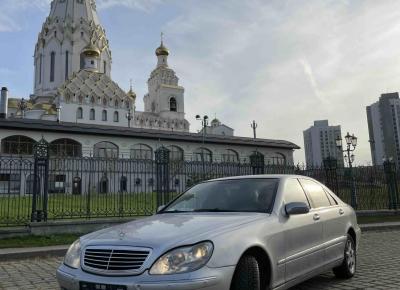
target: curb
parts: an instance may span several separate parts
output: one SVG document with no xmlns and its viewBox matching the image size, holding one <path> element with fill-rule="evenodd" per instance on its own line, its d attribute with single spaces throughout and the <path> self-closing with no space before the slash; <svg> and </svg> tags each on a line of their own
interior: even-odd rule
<svg viewBox="0 0 400 290">
<path fill-rule="evenodd" d="M 49 257 L 61 257 L 65 255 L 70 245 L 62 245 L 60 246 L 43 247 L 31 248 L 26 248 L 4 249 L 0 249 L 0 261 L 6 261 L 26 259 L 40 258 Z"/>
<path fill-rule="evenodd" d="M 5 249 L 0 249 L 0 261 L 8 261 L 26 259 L 40 258 L 51 257 L 63 257 L 66 253 L 70 245 L 62 245 L 60 246 L 43 247 L 31 248 L 27 248 Z M 400 222 L 386 222 L 388 223 L 365 224 L 360 225 L 360 227 L 363 232 L 372 231 L 383 230 L 396 229 L 400 229 Z"/>
</svg>

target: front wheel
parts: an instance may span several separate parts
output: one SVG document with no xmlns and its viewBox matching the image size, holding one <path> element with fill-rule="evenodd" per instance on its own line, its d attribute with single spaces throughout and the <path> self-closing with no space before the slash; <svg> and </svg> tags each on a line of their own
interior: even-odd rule
<svg viewBox="0 0 400 290">
<path fill-rule="evenodd" d="M 348 235 L 345 247 L 344 255 L 344 259 L 341 265 L 333 269 L 334 274 L 337 278 L 348 279 L 352 278 L 355 274 L 356 270 L 356 264 L 357 260 L 356 249 L 355 243 L 353 239 L 350 235 Z"/>
<path fill-rule="evenodd" d="M 232 283 L 231 290 L 260 290 L 260 272 L 259 265 L 255 257 L 251 256 L 243 256 L 240 260 L 235 271 Z"/>
</svg>

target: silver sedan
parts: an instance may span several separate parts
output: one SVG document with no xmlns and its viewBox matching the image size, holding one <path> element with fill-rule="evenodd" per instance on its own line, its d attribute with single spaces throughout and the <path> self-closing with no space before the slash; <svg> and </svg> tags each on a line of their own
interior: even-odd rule
<svg viewBox="0 0 400 290">
<path fill-rule="evenodd" d="M 153 216 L 99 231 L 82 237 L 70 247 L 63 263 L 56 272 L 61 289 L 148 290 L 164 289 L 179 290 L 199 289 L 208 290 L 243 290 L 286 289 L 332 268 L 337 277 L 348 279 L 355 275 L 357 249 L 360 238 L 360 231 L 354 210 L 323 185 L 309 177 L 289 175 L 261 175 L 219 179 L 201 183 L 193 187 L 166 206 Z"/>
</svg>

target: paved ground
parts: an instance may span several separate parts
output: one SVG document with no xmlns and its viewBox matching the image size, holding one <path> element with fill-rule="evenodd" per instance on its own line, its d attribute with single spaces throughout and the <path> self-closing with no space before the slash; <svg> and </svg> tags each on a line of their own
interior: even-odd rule
<svg viewBox="0 0 400 290">
<path fill-rule="evenodd" d="M 290 290 L 308 290 L 333 289 L 337 290 L 366 289 L 400 289 L 400 230 L 387 230 L 385 231 L 368 232 L 364 233 L 359 254 L 359 258 L 358 271 L 356 277 L 348 281 L 335 279 L 331 272 L 312 279 Z M 61 258 L 49 258 L 47 259 L 24 260 L 13 262 L 0 262 L 0 289 L 13 289 L 17 290 L 36 289 L 58 289 L 55 279 L 55 270 L 61 261 Z"/>
</svg>

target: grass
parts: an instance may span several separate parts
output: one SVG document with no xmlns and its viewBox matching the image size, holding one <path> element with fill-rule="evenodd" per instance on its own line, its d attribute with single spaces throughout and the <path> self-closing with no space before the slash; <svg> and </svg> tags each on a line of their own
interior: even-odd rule
<svg viewBox="0 0 400 290">
<path fill-rule="evenodd" d="M 357 220 L 359 224 L 379 223 L 390 222 L 400 222 L 400 215 L 387 215 L 385 216 L 361 216 L 357 217 Z"/>
<path fill-rule="evenodd" d="M 48 220 L 85 218 L 137 216 L 142 215 L 149 215 L 155 212 L 156 208 L 156 193 L 109 193 L 107 194 L 93 194 L 89 196 L 85 195 L 55 194 L 49 194 L 48 203 Z M 0 226 L 20 224 L 27 224 L 30 220 L 32 205 L 32 196 L 10 196 L 0 198 Z M 42 208 L 42 201 L 39 200 L 37 208 Z"/>
<path fill-rule="evenodd" d="M 11 248 L 17 248 L 38 247 L 64 245 L 72 244 L 76 240 L 81 236 L 77 234 L 60 234 L 62 235 L 38 236 L 31 236 L 21 237 L 2 239 L 0 241 L 0 249 Z"/>
</svg>

